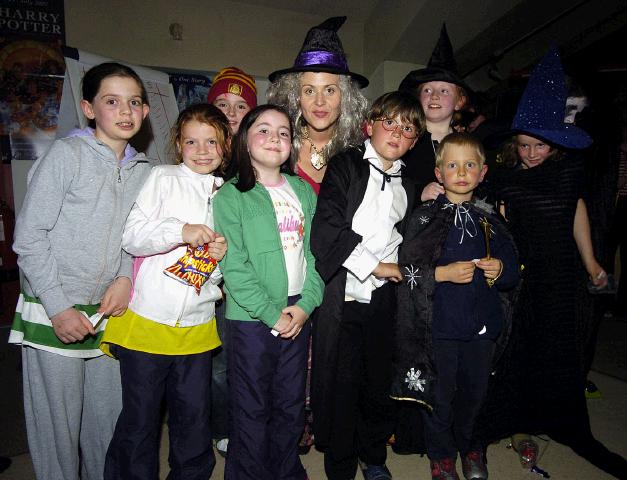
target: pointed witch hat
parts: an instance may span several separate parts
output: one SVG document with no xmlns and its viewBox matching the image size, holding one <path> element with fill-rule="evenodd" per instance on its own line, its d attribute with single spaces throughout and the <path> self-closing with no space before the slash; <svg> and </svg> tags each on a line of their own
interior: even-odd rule
<svg viewBox="0 0 627 480">
<path fill-rule="evenodd" d="M 564 123 L 567 94 L 565 78 L 557 48 L 553 46 L 540 62 L 535 67 L 520 101 L 511 127 L 512 133 L 521 133 L 542 139 L 551 144 L 570 149 L 582 149 L 588 147 L 592 142 L 591 137 L 583 130 L 571 124 Z"/>
<path fill-rule="evenodd" d="M 427 67 L 422 69 L 410 71 L 399 86 L 399 90 L 408 92 L 415 95 L 417 87 L 422 84 L 433 81 L 441 81 L 451 83 L 459 86 L 464 89 L 467 95 L 471 95 L 472 91 L 459 74 L 457 69 L 457 65 L 454 57 L 452 44 L 448 35 L 445 22 L 443 23 L 438 41 L 432 53 Z"/>
<path fill-rule="evenodd" d="M 345 53 L 337 32 L 344 23 L 347 17 L 343 16 L 329 18 L 319 25 L 309 30 L 299 53 L 294 62 L 293 67 L 273 72 L 269 75 L 269 79 L 272 83 L 283 74 L 295 72 L 324 72 L 336 74 L 348 75 L 357 82 L 360 88 L 366 87 L 369 83 L 368 79 L 361 75 L 349 71 Z"/>
</svg>

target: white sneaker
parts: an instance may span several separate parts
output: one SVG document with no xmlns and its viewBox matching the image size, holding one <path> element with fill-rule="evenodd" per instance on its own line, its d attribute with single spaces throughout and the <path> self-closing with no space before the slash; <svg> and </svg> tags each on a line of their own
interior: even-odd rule
<svg viewBox="0 0 627 480">
<path fill-rule="evenodd" d="M 229 439 L 228 438 L 225 438 L 218 440 L 215 445 L 216 449 L 221 456 L 225 458 L 226 458 L 228 446 Z"/>
</svg>

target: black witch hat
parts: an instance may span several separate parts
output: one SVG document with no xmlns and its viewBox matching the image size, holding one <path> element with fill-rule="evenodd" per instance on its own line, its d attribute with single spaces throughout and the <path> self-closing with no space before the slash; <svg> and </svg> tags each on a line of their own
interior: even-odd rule
<svg viewBox="0 0 627 480">
<path fill-rule="evenodd" d="M 451 83 L 462 87 L 468 95 L 472 94 L 472 91 L 459 74 L 453 52 L 453 48 L 447 32 L 446 26 L 444 23 L 441 29 L 439 38 L 426 68 L 410 71 L 399 86 L 399 90 L 415 94 L 417 87 L 422 84 L 433 81 L 441 81 Z"/>
<path fill-rule="evenodd" d="M 269 75 L 269 79 L 272 83 L 283 74 L 295 72 L 324 72 L 336 74 L 348 75 L 357 82 L 360 88 L 366 87 L 370 81 L 363 76 L 349 71 L 345 53 L 337 32 L 344 23 L 347 16 L 329 18 L 319 25 L 309 30 L 299 53 L 294 62 L 293 67 L 273 72 Z"/>
</svg>

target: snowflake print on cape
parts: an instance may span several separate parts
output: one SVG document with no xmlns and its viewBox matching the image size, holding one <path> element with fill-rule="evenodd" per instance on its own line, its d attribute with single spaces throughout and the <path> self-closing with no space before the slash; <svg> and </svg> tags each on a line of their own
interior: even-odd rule
<svg viewBox="0 0 627 480">
<path fill-rule="evenodd" d="M 425 391 L 424 386 L 426 384 L 426 380 L 420 379 L 421 373 L 419 369 L 414 370 L 413 366 L 407 373 L 405 381 L 408 385 L 409 390 L 412 390 L 424 392 Z"/>
<path fill-rule="evenodd" d="M 419 268 L 412 265 L 411 265 L 403 267 L 405 268 L 405 269 L 408 273 L 403 276 L 407 277 L 407 282 L 410 287 L 411 291 L 416 285 L 417 287 L 417 279 L 422 277 L 420 276 L 422 275 L 418 275 L 419 271 Z"/>
</svg>

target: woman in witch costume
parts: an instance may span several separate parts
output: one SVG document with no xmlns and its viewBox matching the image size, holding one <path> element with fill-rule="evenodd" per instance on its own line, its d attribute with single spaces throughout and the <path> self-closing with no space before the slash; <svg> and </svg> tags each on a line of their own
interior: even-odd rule
<svg viewBox="0 0 627 480">
<path fill-rule="evenodd" d="M 314 187 L 316 194 L 324 176 L 328 159 L 348 147 L 362 145 L 364 138 L 363 128 L 368 102 L 360 90 L 369 84 L 366 78 L 349 70 L 342 44 L 337 34 L 347 17 L 332 17 L 309 30 L 302 47 L 291 68 L 275 71 L 268 76 L 271 83 L 267 92 L 267 102 L 285 107 L 289 112 L 294 125 L 295 172 Z"/>
<path fill-rule="evenodd" d="M 304 43 L 291 68 L 275 71 L 268 76 L 271 83 L 267 91 L 268 103 L 281 105 L 288 110 L 294 126 L 293 147 L 296 174 L 309 183 L 317 194 L 326 171 L 327 163 L 330 158 L 348 147 L 362 145 L 364 138 L 363 127 L 369 102 L 360 91 L 370 83 L 366 78 L 349 70 L 342 44 L 337 33 L 347 17 L 332 17 L 308 31 Z M 313 443 L 313 421 L 310 406 L 310 375 L 308 375 L 307 390 L 306 426 L 300 445 L 301 453 L 307 453 Z M 311 323 L 316 323 L 314 311 Z M 308 368 L 311 372 L 311 354 Z"/>
<path fill-rule="evenodd" d="M 523 264 L 523 284 L 514 313 L 512 340 L 504 357 L 503 368 L 496 374 L 478 427 L 486 445 L 492 441 L 522 432 L 529 434 L 545 433 L 555 440 L 568 446 L 597 467 L 619 478 L 627 478 L 627 461 L 603 447 L 591 434 L 585 395 L 586 374 L 583 359 L 585 324 L 591 320 L 591 302 L 586 287 L 588 281 L 601 288 L 607 280 L 605 273 L 594 257 L 583 193 L 583 158 L 578 152 L 591 144 L 592 140 L 582 129 L 563 123 L 567 92 L 557 49 L 552 49 L 536 67 L 520 102 L 512 126 L 513 135 L 502 155 L 515 165 L 493 176 L 492 190 L 507 219 Z M 536 462 L 537 448 L 530 439 L 514 435 L 513 446 L 520 453 L 523 466 L 531 467 Z"/>
</svg>

